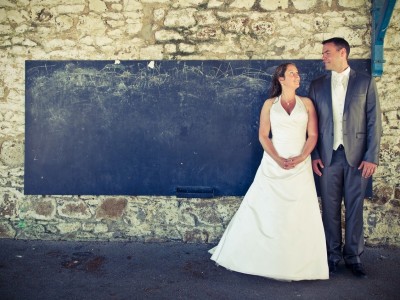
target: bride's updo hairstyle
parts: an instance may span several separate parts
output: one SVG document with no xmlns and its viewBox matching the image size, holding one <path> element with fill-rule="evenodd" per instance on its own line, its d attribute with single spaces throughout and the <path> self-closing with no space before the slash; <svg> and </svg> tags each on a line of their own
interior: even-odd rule
<svg viewBox="0 0 400 300">
<path fill-rule="evenodd" d="M 273 98 L 277 97 L 277 96 L 281 95 L 282 91 L 282 87 L 279 81 L 279 77 L 285 77 L 285 73 L 289 65 L 295 65 L 296 64 L 288 62 L 290 63 L 285 63 L 280 65 L 276 68 L 274 73 L 272 79 L 270 87 L 270 97 Z"/>
</svg>

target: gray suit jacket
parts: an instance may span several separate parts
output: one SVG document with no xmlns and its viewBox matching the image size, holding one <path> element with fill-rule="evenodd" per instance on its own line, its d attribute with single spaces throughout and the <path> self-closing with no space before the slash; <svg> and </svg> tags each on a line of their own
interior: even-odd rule
<svg viewBox="0 0 400 300">
<path fill-rule="evenodd" d="M 343 139 L 346 157 L 349 164 L 353 167 L 358 167 L 362 160 L 378 164 L 379 156 L 380 141 L 382 133 L 381 114 L 376 85 L 374 79 L 369 75 L 355 71 L 351 69 L 345 101 L 343 117 Z M 317 111 L 319 126 L 319 136 L 317 144 L 312 154 L 312 159 L 321 159 L 324 165 L 330 166 L 333 150 L 333 136 L 334 132 L 331 89 L 331 72 L 316 79 L 310 84 L 309 97 L 313 102 Z"/>
</svg>

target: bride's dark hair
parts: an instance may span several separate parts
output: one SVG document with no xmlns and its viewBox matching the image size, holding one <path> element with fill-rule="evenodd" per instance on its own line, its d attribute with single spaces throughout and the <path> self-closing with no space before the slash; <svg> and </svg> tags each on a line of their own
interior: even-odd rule
<svg viewBox="0 0 400 300">
<path fill-rule="evenodd" d="M 290 63 L 285 63 L 280 65 L 276 68 L 274 73 L 272 79 L 270 87 L 270 98 L 274 98 L 282 94 L 282 89 L 281 85 L 279 81 L 279 77 L 285 77 L 285 73 L 289 65 L 295 65 L 294 63 L 288 62 Z"/>
</svg>

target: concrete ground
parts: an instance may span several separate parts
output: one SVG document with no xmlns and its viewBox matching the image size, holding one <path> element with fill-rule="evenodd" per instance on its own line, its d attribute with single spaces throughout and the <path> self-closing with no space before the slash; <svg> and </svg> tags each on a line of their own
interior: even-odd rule
<svg viewBox="0 0 400 300">
<path fill-rule="evenodd" d="M 22 240 L 0 239 L 0 299 L 5 300 L 14 299 L 18 300 L 31 299 L 51 300 L 60 299 L 93 299 L 98 300 L 107 299 L 325 299 L 400 299 L 400 248 L 366 248 L 363 259 L 368 275 L 367 279 L 356 278 L 341 263 L 339 273 L 328 280 L 318 281 L 282 282 L 269 279 L 232 272 L 217 266 L 209 259 L 210 255 L 206 252 L 213 246 L 205 244 L 188 244 L 176 242 L 161 243 L 107 242 L 26 241 Z"/>
</svg>

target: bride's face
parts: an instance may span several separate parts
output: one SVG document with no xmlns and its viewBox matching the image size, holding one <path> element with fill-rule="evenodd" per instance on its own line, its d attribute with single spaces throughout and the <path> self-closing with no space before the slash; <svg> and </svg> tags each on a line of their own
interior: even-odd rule
<svg viewBox="0 0 400 300">
<path fill-rule="evenodd" d="M 280 81 L 282 85 L 282 88 L 286 87 L 287 88 L 292 88 L 297 89 L 300 85 L 300 76 L 297 68 L 293 65 L 288 65 L 284 75 L 284 77 L 280 77 Z"/>
</svg>

